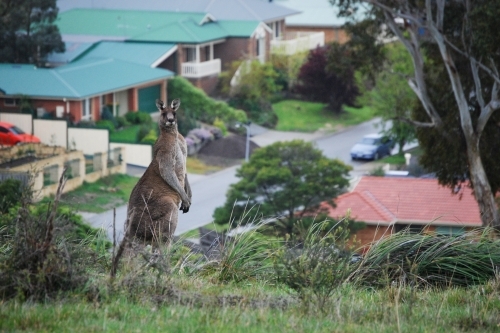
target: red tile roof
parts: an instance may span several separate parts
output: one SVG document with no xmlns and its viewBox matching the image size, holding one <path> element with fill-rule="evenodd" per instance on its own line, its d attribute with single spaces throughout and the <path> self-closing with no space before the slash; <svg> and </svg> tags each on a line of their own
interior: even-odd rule
<svg viewBox="0 0 500 333">
<path fill-rule="evenodd" d="M 351 217 L 358 221 L 366 222 L 368 224 L 391 224 L 399 222 L 418 224 L 449 225 L 474 226 L 481 226 L 480 212 L 471 188 L 463 186 L 457 194 L 453 194 L 450 188 L 439 185 L 437 179 L 432 179 L 393 177 L 376 177 L 366 176 L 361 179 L 352 192 L 341 195 L 335 201 L 337 208 L 329 207 L 329 216 L 336 218 L 345 215 L 347 210 L 351 210 Z"/>
</svg>

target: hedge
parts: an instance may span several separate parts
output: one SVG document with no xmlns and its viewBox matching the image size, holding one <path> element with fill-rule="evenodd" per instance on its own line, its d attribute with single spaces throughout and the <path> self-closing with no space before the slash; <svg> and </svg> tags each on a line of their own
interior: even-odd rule
<svg viewBox="0 0 500 333">
<path fill-rule="evenodd" d="M 168 81 L 168 87 L 169 95 L 172 99 L 177 98 L 181 98 L 181 109 L 188 111 L 190 116 L 197 120 L 211 124 L 218 118 L 228 125 L 236 122 L 246 122 L 247 118 L 244 111 L 235 109 L 220 101 L 216 101 L 206 95 L 204 91 L 194 86 L 186 79 L 177 75 L 176 77 Z"/>
</svg>

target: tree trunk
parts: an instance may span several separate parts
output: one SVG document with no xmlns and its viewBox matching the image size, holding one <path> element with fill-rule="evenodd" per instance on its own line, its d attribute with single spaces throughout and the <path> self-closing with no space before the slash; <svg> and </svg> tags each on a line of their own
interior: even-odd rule
<svg viewBox="0 0 500 333">
<path fill-rule="evenodd" d="M 473 138 L 466 134 L 465 136 L 467 145 L 467 153 L 469 164 L 470 179 L 473 187 L 475 198 L 478 203 L 481 216 L 482 224 L 484 226 L 490 226 L 500 229 L 500 217 L 490 185 L 480 157 L 479 146 L 479 139 Z"/>
</svg>

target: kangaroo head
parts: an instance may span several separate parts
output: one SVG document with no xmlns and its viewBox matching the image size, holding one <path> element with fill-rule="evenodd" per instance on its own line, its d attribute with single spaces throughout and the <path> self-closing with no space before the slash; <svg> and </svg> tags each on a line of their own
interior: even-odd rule
<svg viewBox="0 0 500 333">
<path fill-rule="evenodd" d="M 177 123 L 176 118 L 176 112 L 180 105 L 180 99 L 175 99 L 172 101 L 170 106 L 167 105 L 162 101 L 158 99 L 156 101 L 156 105 L 161 114 L 160 115 L 159 122 L 160 128 L 170 129 L 172 128 L 176 128 Z"/>
</svg>

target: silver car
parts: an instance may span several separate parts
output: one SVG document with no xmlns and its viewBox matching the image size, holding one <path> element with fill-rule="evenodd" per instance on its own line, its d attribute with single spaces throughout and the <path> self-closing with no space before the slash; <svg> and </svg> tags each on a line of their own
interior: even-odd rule
<svg viewBox="0 0 500 333">
<path fill-rule="evenodd" d="M 372 160 L 376 160 L 385 156 L 391 156 L 391 151 L 394 146 L 394 142 L 388 137 L 380 134 L 371 134 L 363 137 L 361 141 L 353 146 L 350 153 L 352 160 L 361 159 Z"/>
</svg>

